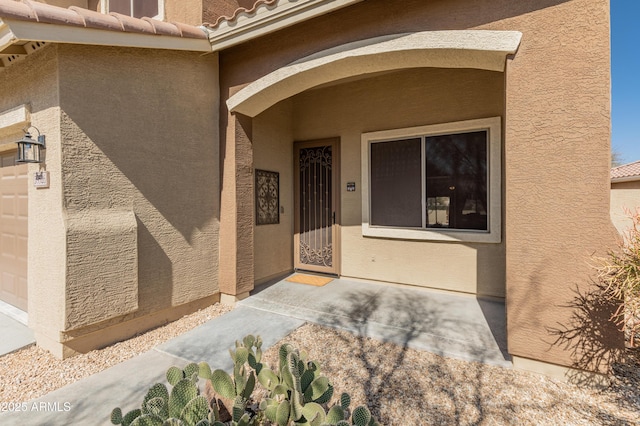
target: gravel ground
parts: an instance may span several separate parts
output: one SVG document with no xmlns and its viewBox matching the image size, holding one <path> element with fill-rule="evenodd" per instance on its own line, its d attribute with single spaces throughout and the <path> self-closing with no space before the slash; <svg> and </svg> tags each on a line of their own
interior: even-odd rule
<svg viewBox="0 0 640 426">
<path fill-rule="evenodd" d="M 412 350 L 308 323 L 295 331 L 283 340 L 309 352 L 309 359 L 320 361 L 324 372 L 334 385 L 337 395 L 347 391 L 352 397 L 352 408 L 361 404 L 367 404 L 383 425 L 394 425 L 632 425 L 640 424 L 640 364 L 637 354 L 632 354 L 626 364 L 617 367 L 612 386 L 603 390 L 560 383 L 542 376 L 488 365 L 445 358 L 430 353 Z M 144 352 L 161 343 L 228 311 L 228 307 L 218 304 L 171 323 L 115 345 L 62 361 L 56 359 L 36 346 L 0 358 L 1 401 L 28 401 Z M 278 344 L 265 352 L 263 360 L 270 365 L 276 365 Z"/>
<path fill-rule="evenodd" d="M 477 363 L 445 358 L 429 353 L 399 347 L 393 344 L 357 337 L 345 332 L 307 324 L 289 335 L 285 341 L 309 353 L 309 359 L 321 362 L 323 372 L 335 387 L 335 396 L 347 391 L 352 397 L 352 406 L 367 404 L 381 424 L 388 425 L 634 425 L 640 424 L 640 365 L 636 356 L 625 366 L 618 368 L 611 387 L 600 391 L 593 388 L 583 388 L 558 382 L 540 375 Z M 277 365 L 277 345 L 265 352 L 264 361 L 271 366 Z"/>
<path fill-rule="evenodd" d="M 0 401 L 25 402 L 44 395 L 56 389 L 101 371 L 149 350 L 155 346 L 179 335 L 231 310 L 227 305 L 215 304 L 168 324 L 105 348 L 63 360 L 59 360 L 46 351 L 36 346 L 32 346 L 4 356 L 0 358 Z"/>
</svg>

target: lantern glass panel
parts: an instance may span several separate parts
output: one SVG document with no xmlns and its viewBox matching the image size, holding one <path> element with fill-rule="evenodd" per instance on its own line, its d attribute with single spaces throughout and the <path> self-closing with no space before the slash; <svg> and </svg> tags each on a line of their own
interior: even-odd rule
<svg viewBox="0 0 640 426">
<path fill-rule="evenodd" d="M 40 148 L 39 144 L 22 141 L 18 143 L 18 162 L 22 162 L 31 163 L 31 162 L 36 163 L 40 162 Z"/>
</svg>

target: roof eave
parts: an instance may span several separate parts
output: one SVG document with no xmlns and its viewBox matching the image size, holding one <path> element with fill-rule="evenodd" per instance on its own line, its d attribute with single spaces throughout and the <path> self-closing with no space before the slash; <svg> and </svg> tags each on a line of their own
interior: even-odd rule
<svg viewBox="0 0 640 426">
<path fill-rule="evenodd" d="M 640 181 L 640 175 L 637 175 L 633 176 L 628 176 L 616 178 L 612 178 L 611 181 L 611 183 L 619 183 L 636 181 Z"/>
<path fill-rule="evenodd" d="M 13 44 L 16 40 L 15 36 L 7 24 L 0 18 L 0 53 L 5 49 Z"/>
<path fill-rule="evenodd" d="M 207 28 L 212 50 L 218 51 L 250 40 L 336 10 L 362 1 L 364 0 L 280 0 L 275 7 L 268 4 L 262 4 L 250 13 L 243 12 L 231 20 L 223 21 L 214 28 Z"/>
<path fill-rule="evenodd" d="M 199 39 L 140 33 L 122 32 L 64 25 L 51 24 L 3 18 L 0 22 L 0 52 L 7 47 L 15 43 L 27 41 L 40 41 L 58 43 L 111 46 L 162 49 L 207 52 L 211 52 L 211 46 L 206 38 Z"/>
</svg>

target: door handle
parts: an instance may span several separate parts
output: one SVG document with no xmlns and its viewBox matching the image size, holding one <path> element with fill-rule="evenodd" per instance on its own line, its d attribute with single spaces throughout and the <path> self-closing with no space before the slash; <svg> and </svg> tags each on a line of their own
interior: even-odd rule
<svg viewBox="0 0 640 426">
<path fill-rule="evenodd" d="M 332 214 L 333 225 L 334 224 L 336 223 L 336 215 L 335 210 Z"/>
</svg>

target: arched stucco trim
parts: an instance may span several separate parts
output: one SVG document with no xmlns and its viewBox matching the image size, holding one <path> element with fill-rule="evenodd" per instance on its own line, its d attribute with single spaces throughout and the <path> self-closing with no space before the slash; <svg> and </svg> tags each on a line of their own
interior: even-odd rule
<svg viewBox="0 0 640 426">
<path fill-rule="evenodd" d="M 253 117 L 280 101 L 319 85 L 359 75 L 410 68 L 427 67 L 450 68 L 471 68 L 504 72 L 506 56 L 516 52 L 523 34 L 515 31 L 461 30 L 453 31 L 431 31 L 383 36 L 350 43 L 316 53 L 285 66 L 253 82 L 228 99 L 227 104 L 230 111 Z"/>
</svg>

